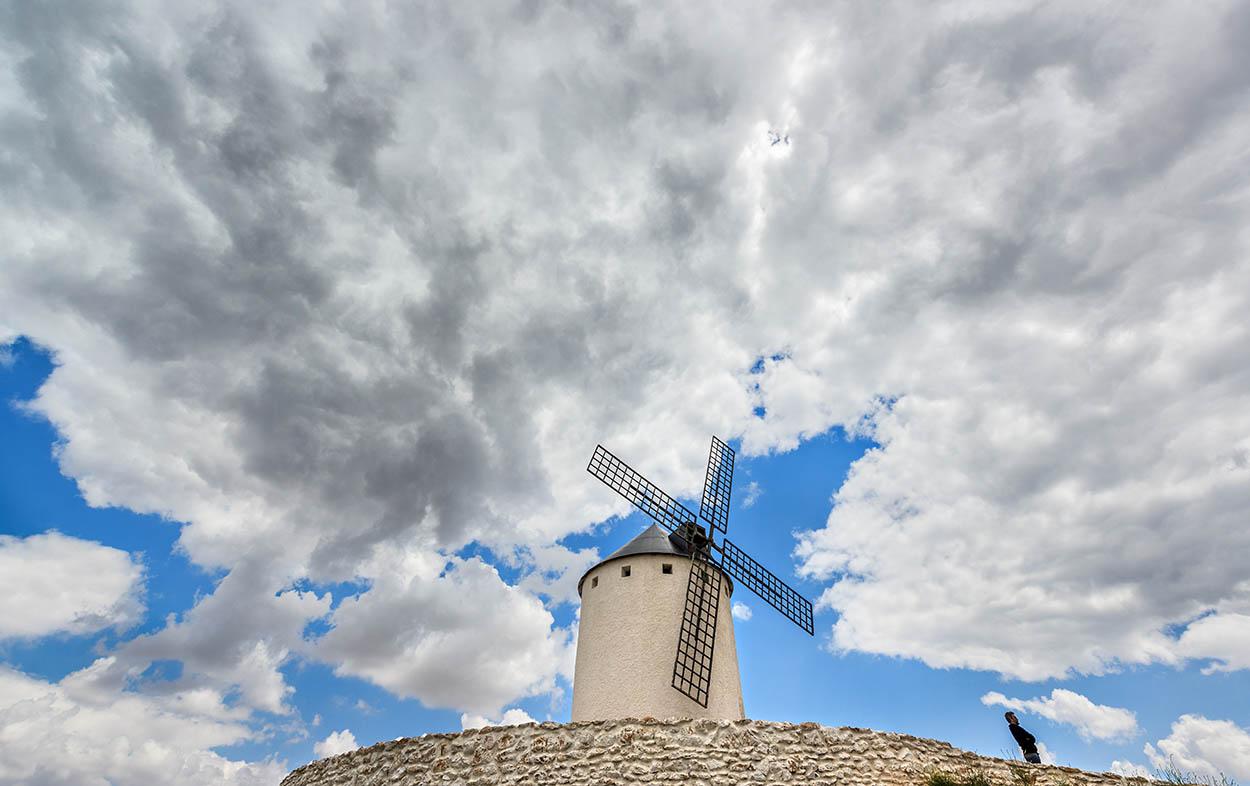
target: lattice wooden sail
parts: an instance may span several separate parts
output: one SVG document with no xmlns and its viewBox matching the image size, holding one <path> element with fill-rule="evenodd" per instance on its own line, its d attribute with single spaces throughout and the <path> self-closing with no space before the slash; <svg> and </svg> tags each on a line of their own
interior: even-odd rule
<svg viewBox="0 0 1250 786">
<path fill-rule="evenodd" d="M 713 435 L 709 456 L 700 512 L 701 518 L 708 522 L 711 529 L 726 533 L 727 529 L 735 454 L 733 450 Z"/>
<path fill-rule="evenodd" d="M 717 626 L 718 611 L 723 579 L 721 571 L 709 563 L 704 555 L 692 558 L 674 667 L 672 686 L 706 708 L 710 692 Z"/>
</svg>

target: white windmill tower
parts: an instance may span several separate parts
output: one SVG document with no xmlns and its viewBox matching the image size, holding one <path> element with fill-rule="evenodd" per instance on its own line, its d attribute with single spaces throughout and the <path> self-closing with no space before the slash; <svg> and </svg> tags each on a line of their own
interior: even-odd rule
<svg viewBox="0 0 1250 786">
<path fill-rule="evenodd" d="M 574 681 L 572 721 L 643 717 L 700 717 L 740 719 L 744 714 L 730 602 L 734 579 L 743 584 L 812 636 L 812 604 L 723 536 L 727 529 L 734 460 L 734 450 L 713 436 L 699 517 L 599 445 L 587 470 L 655 520 L 655 524 L 585 573 L 578 585 L 582 603 Z M 720 543 L 713 539 L 717 531 L 723 534 Z"/>
</svg>

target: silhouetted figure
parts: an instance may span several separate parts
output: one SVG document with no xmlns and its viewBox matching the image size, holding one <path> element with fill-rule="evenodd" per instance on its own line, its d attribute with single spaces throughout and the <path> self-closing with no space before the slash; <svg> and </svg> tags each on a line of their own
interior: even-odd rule
<svg viewBox="0 0 1250 786">
<path fill-rule="evenodd" d="M 1009 711 L 1003 714 L 1009 725 L 1010 730 L 1015 740 L 1020 746 L 1025 761 L 1036 764 L 1040 764 L 1041 760 L 1037 749 L 1035 737 L 1021 726 L 1016 715 Z"/>
</svg>

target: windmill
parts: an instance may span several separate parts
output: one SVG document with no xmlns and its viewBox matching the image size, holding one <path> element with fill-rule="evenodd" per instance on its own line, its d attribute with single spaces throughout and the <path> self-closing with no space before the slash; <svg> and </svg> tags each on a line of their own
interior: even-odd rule
<svg viewBox="0 0 1250 786">
<path fill-rule="evenodd" d="M 689 555 L 690 569 L 672 673 L 672 687 L 706 709 L 712 684 L 712 665 L 716 644 L 717 618 L 724 575 L 743 584 L 806 632 L 814 636 L 812 603 L 726 538 L 735 454 L 730 447 L 713 435 L 698 516 L 603 447 L 597 445 L 587 470 L 666 529 L 675 553 Z"/>
</svg>

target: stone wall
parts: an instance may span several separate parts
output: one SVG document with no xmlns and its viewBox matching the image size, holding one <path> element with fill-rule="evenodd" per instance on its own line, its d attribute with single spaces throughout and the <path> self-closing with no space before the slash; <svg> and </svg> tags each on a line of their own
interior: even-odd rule
<svg viewBox="0 0 1250 786">
<path fill-rule="evenodd" d="M 693 784 L 699 786 L 801 784 L 919 786 L 929 772 L 939 770 L 956 774 L 978 769 L 1002 786 L 1022 783 L 1013 777 L 1007 761 L 977 756 L 933 740 L 853 728 L 824 728 L 812 723 L 798 725 L 757 721 L 669 720 L 647 719 L 560 724 L 548 723 L 471 730 L 458 734 L 430 735 L 387 742 L 315 762 L 293 771 L 281 786 L 394 786 L 518 784 L 593 786 L 613 784 Z M 1080 786 L 1144 784 L 1142 779 L 1128 779 L 1112 774 L 1092 774 L 1068 767 L 1029 766 L 1036 786 Z"/>
</svg>

